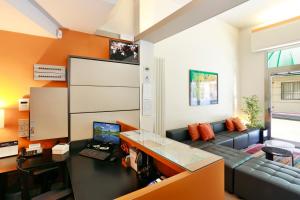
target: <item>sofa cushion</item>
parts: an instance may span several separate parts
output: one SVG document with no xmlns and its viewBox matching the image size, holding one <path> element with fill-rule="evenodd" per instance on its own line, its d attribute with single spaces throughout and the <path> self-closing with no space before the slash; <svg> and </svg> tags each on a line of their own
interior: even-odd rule
<svg viewBox="0 0 300 200">
<path fill-rule="evenodd" d="M 193 142 L 190 138 L 190 140 L 179 141 L 182 143 L 189 145 L 191 145 L 194 141 Z"/>
<path fill-rule="evenodd" d="M 210 140 L 215 138 L 215 135 L 211 126 L 209 123 L 203 123 L 198 125 L 199 132 L 201 136 L 201 140 L 206 141 Z"/>
<path fill-rule="evenodd" d="M 241 150 L 239 149 L 244 149 L 248 147 L 248 133 L 246 132 L 230 132 L 232 133 L 228 133 L 226 134 L 222 133 L 222 136 L 224 136 L 228 137 L 233 138 L 233 148 L 236 149 Z"/>
<path fill-rule="evenodd" d="M 200 133 L 198 129 L 198 125 L 200 124 L 196 123 L 194 124 L 189 124 L 188 127 L 188 131 L 190 136 L 193 142 L 194 141 L 199 140 L 200 138 Z"/>
<path fill-rule="evenodd" d="M 228 137 L 232 138 L 231 134 L 233 133 L 237 133 L 235 132 L 222 131 L 218 133 L 218 135 L 226 137 Z"/>
<path fill-rule="evenodd" d="M 300 170 L 296 168 L 292 167 L 276 162 L 267 160 L 263 158 L 259 159 L 258 158 L 254 158 L 237 167 L 235 170 L 234 181 L 235 181 L 234 188 L 234 192 L 239 196 L 245 199 L 250 200 L 263 200 L 267 199 L 278 200 L 286 199 L 293 200 L 300 200 Z"/>
<path fill-rule="evenodd" d="M 233 118 L 232 120 L 236 130 L 240 132 L 242 132 L 248 129 L 247 128 L 244 124 L 243 124 L 239 118 Z"/>
<path fill-rule="evenodd" d="M 226 125 L 227 131 L 231 132 L 235 130 L 235 128 L 234 124 L 232 120 L 232 118 L 228 118 L 228 120 L 227 118 L 225 123 Z"/>
<path fill-rule="evenodd" d="M 166 131 L 166 137 L 167 137 L 174 140 L 181 142 L 182 142 L 186 140 L 191 140 L 191 139 L 188 132 L 188 128 L 186 126 L 185 128 L 181 128 L 177 129 L 169 130 Z"/>
<path fill-rule="evenodd" d="M 216 134 L 220 132 L 225 131 L 227 130 L 225 122 L 225 120 L 221 121 L 211 123 L 214 133 Z"/>
<path fill-rule="evenodd" d="M 240 165 L 248 160 L 252 158 L 251 154 L 245 153 L 245 152 L 230 148 L 225 146 L 219 145 L 213 145 L 209 146 L 202 149 L 204 150 L 212 153 L 223 157 L 225 161 L 225 165 L 230 166 L 228 167 L 234 168 Z"/>
<path fill-rule="evenodd" d="M 260 139 L 260 129 L 254 128 L 250 129 L 249 129 L 245 132 L 247 132 L 249 136 L 249 144 L 247 145 L 251 146 L 250 145 L 259 143 Z"/>
<path fill-rule="evenodd" d="M 225 146 L 217 145 L 214 145 L 203 148 L 203 150 L 223 157 L 225 161 L 225 188 L 227 191 L 232 193 L 234 188 L 234 169 L 248 160 L 251 159 L 251 155 Z"/>
<path fill-rule="evenodd" d="M 213 143 L 207 142 L 200 140 L 193 142 L 189 144 L 191 146 L 195 148 L 197 148 L 202 149 L 207 147 L 210 146 L 215 145 Z"/>
<path fill-rule="evenodd" d="M 217 144 L 225 146 L 232 148 L 233 148 L 233 138 L 223 136 L 223 135 L 216 134 L 215 137 L 216 138 L 210 141 L 210 142 L 214 144 Z"/>
</svg>

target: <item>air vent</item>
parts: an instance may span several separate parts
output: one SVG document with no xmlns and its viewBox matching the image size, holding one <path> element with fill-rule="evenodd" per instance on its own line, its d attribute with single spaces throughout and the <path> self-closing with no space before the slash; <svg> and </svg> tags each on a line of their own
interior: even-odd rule
<svg viewBox="0 0 300 200">
<path fill-rule="evenodd" d="M 39 80 L 58 81 L 66 81 L 66 70 L 64 66 L 59 66 L 40 64 L 35 64 L 34 67 L 34 80 Z"/>
</svg>

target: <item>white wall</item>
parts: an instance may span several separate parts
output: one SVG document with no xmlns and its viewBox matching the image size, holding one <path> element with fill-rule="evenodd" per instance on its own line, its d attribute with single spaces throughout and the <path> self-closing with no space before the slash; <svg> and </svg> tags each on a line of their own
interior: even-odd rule
<svg viewBox="0 0 300 200">
<path fill-rule="evenodd" d="M 252 50 L 255 51 L 259 51 L 277 48 L 284 47 L 290 45 L 300 44 L 300 35 L 298 34 L 300 30 L 300 22 L 299 20 L 295 20 L 285 24 L 281 24 L 280 26 L 269 27 L 269 28 L 257 31 L 252 33 Z"/>
<path fill-rule="evenodd" d="M 275 112 L 294 113 L 300 113 L 300 100 L 282 100 L 281 97 L 281 83 L 284 82 L 293 82 L 300 81 L 300 76 L 275 76 L 272 80 L 272 111 Z"/>
<path fill-rule="evenodd" d="M 188 123 L 197 122 L 210 122 L 224 119 L 235 114 L 236 79 L 238 63 L 238 37 L 239 33 L 237 29 L 223 22 L 216 19 L 211 19 L 207 21 L 182 32 L 160 42 L 156 44 L 154 50 L 155 56 L 165 58 L 165 79 L 166 125 L 166 130 L 174 128 L 185 127 Z M 189 106 L 189 70 L 191 69 L 214 72 L 219 73 L 219 104 L 215 105 L 193 107 Z"/>
<path fill-rule="evenodd" d="M 192 0 L 140 0 L 139 4 L 140 8 L 140 32 L 142 32 L 149 28 L 155 24 L 171 14 L 183 6 L 191 1 Z"/>
<path fill-rule="evenodd" d="M 242 103 L 242 97 L 256 95 L 259 97 L 261 109 L 264 110 L 264 102 L 265 98 L 264 97 L 265 91 L 264 87 L 265 69 L 265 53 L 263 52 L 256 53 L 251 50 L 251 28 L 247 28 L 240 31 L 239 42 L 239 74 L 238 78 L 239 78 L 238 84 L 239 86 L 238 90 L 239 96 L 238 95 L 239 103 L 240 107 Z M 261 119 L 263 119 L 264 113 L 261 114 Z"/>
</svg>

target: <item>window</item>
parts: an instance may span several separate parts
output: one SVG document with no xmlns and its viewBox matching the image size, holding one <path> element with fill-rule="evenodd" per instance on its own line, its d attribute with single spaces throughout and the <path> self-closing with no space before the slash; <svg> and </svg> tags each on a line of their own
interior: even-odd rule
<svg viewBox="0 0 300 200">
<path fill-rule="evenodd" d="M 280 67 L 296 65 L 300 64 L 300 47 L 294 47 L 294 48 L 279 50 L 273 51 L 269 51 L 267 55 L 268 67 L 269 68 L 276 68 Z"/>
<path fill-rule="evenodd" d="M 298 82 L 282 82 L 281 85 L 281 100 L 300 100 L 300 81 L 296 81 Z"/>
</svg>

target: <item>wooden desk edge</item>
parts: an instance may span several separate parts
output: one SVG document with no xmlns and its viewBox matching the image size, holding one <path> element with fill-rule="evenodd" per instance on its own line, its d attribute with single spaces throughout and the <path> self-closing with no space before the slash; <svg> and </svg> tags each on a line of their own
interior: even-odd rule
<svg viewBox="0 0 300 200">
<path fill-rule="evenodd" d="M 166 179 L 159 183 L 148 186 L 120 197 L 115 200 L 143 199 L 147 200 L 152 198 L 148 196 L 158 196 L 164 194 L 160 194 L 161 190 L 173 190 L 173 194 L 169 194 L 174 196 L 174 192 L 177 196 L 176 199 L 181 199 L 185 197 L 180 195 L 186 195 L 186 199 L 187 198 L 192 199 L 198 199 L 201 194 L 205 200 L 205 197 L 211 197 L 210 195 L 217 197 L 216 199 L 224 200 L 224 161 L 225 160 L 221 159 L 194 172 L 185 171 Z M 186 191 L 186 194 L 183 194 L 178 191 L 175 192 L 173 188 L 184 186 L 190 188 L 193 192 Z M 216 193 L 212 194 L 213 192 L 208 190 L 207 193 L 202 193 L 198 190 L 205 190 L 205 187 L 208 187 Z M 210 175 L 215 177 L 216 180 L 211 179 L 207 180 L 202 180 L 202 178 L 206 179 Z M 165 188 L 169 186 L 169 189 Z M 203 185 L 203 187 L 200 186 Z"/>
</svg>

